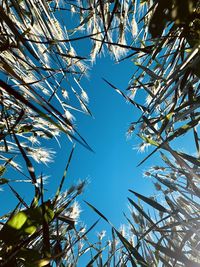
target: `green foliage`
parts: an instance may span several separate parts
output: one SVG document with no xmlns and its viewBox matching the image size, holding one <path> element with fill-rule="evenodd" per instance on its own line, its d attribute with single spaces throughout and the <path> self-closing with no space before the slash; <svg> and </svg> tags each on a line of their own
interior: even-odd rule
<svg viewBox="0 0 200 267">
<path fill-rule="evenodd" d="M 199 171 L 200 159 L 199 134 L 198 130 L 200 99 L 199 91 L 200 33 L 200 2 L 192 0 L 118 1 L 65 1 L 61 3 L 53 1 L 44 2 L 5 0 L 0 5 L 0 26 L 2 34 L 0 40 L 1 77 L 0 84 L 0 147 L 2 152 L 0 170 L 0 185 L 10 189 L 19 202 L 15 209 L 2 217 L 2 227 L 0 231 L 0 266 L 50 266 L 54 263 L 58 266 L 77 266 L 80 257 L 90 251 L 87 266 L 128 266 L 200 266 L 199 248 L 200 242 L 198 231 L 200 224 L 199 212 L 200 206 Z M 103 80 L 142 113 L 131 125 L 128 133 L 135 131 L 141 139 L 140 150 L 144 151 L 146 147 L 154 146 L 154 150 L 149 153 L 140 164 L 147 160 L 152 154 L 160 151 L 164 166 L 152 166 L 145 174 L 152 179 L 159 194 L 148 197 L 131 190 L 132 198 L 128 198 L 131 208 L 130 217 L 125 215 L 129 229 L 126 234 L 121 230 L 117 230 L 99 210 L 86 202 L 98 215 L 112 226 L 112 239 L 104 245 L 102 241 L 103 234 L 99 235 L 98 241 L 91 244 L 86 235 L 96 226 L 97 221 L 86 232 L 80 225 L 76 225 L 77 218 L 74 211 L 78 206 L 75 200 L 85 186 L 83 182 L 62 193 L 64 183 L 74 150 L 72 150 L 55 197 L 44 202 L 44 177 L 37 178 L 32 158 L 38 163 L 46 164 L 52 162 L 52 153 L 38 145 L 43 138 L 58 138 L 59 132 L 63 132 L 72 140 L 80 143 L 88 149 L 92 150 L 74 126 L 71 109 L 91 115 L 88 105 L 87 95 L 81 85 L 81 79 L 87 70 L 85 58 L 93 62 L 97 56 L 105 47 L 117 62 L 131 58 L 137 68 L 129 82 L 128 95 L 107 80 Z M 28 181 L 35 188 L 31 203 L 27 204 L 11 184 L 18 181 Z M 193 154 L 180 151 L 173 147 L 174 141 L 184 137 L 193 139 Z M 91 45 L 89 55 L 85 56 L 78 55 L 72 44 L 86 38 Z M 24 176 L 25 180 L 6 179 L 11 166 L 17 173 Z M 62 10 L 68 20 L 73 12 L 75 17 L 62 28 L 59 15 Z M 147 103 L 139 103 L 133 97 L 141 92 Z M 71 106 L 69 95 L 75 96 L 78 105 Z M 22 160 L 24 164 L 23 170 L 19 164 Z"/>
</svg>

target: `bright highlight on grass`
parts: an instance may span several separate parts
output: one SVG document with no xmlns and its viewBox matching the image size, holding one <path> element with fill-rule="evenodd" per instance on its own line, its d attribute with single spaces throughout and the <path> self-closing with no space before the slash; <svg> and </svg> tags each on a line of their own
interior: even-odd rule
<svg viewBox="0 0 200 267">
<path fill-rule="evenodd" d="M 5 267 L 58 266 L 136 266 L 196 267 L 200 266 L 200 239 L 199 235 L 200 223 L 199 187 L 200 171 L 199 120 L 200 96 L 199 70 L 200 56 L 200 0 L 171 1 L 153 0 L 126 0 L 118 1 L 104 0 L 67 1 L 5 0 L 0 3 L 0 153 L 0 189 L 10 193 L 17 200 L 14 209 L 0 216 L 0 265 Z M 156 191 L 147 196 L 130 188 L 128 200 L 130 214 L 124 214 L 127 223 L 118 230 L 103 212 L 85 199 L 86 206 L 94 212 L 110 229 L 110 235 L 103 229 L 93 238 L 96 234 L 95 228 L 99 220 L 88 226 L 81 219 L 82 204 L 78 199 L 87 185 L 85 180 L 66 189 L 64 185 L 72 159 L 76 144 L 94 153 L 87 138 L 80 133 L 76 121 L 77 112 L 92 116 L 89 104 L 88 91 L 82 86 L 82 78 L 87 77 L 96 59 L 103 53 L 118 63 L 131 60 L 134 66 L 131 79 L 127 83 L 127 91 L 117 87 L 117 81 L 112 81 L 103 77 L 102 81 L 110 90 L 114 90 L 141 115 L 134 118 L 127 131 L 129 135 L 136 134 L 140 141 L 136 148 L 144 154 L 144 159 L 137 165 L 142 165 L 155 153 L 162 162 L 161 166 L 156 162 L 143 175 L 151 179 Z M 56 152 L 50 147 L 55 140 L 59 146 L 64 134 L 72 147 L 68 154 L 68 160 L 62 177 L 56 177 L 56 181 L 60 180 L 53 196 L 47 199 L 45 193 L 48 187 L 45 183 L 48 177 L 40 171 L 40 166 L 53 169 Z M 19 190 L 19 183 L 27 186 L 26 199 Z M 79 54 L 83 43 L 88 56 Z M 190 143 L 190 151 L 184 150 L 186 143 Z M 6 201 L 1 205 L 6 206 Z"/>
</svg>

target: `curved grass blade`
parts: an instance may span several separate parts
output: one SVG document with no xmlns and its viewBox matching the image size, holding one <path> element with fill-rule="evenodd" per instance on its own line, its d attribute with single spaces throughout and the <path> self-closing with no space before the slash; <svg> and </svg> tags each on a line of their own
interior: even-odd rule
<svg viewBox="0 0 200 267">
<path fill-rule="evenodd" d="M 90 261 L 86 266 L 87 267 L 92 267 L 94 262 L 95 262 L 102 253 L 104 249 L 103 247 Z"/>
<path fill-rule="evenodd" d="M 67 163 L 66 167 L 64 171 L 63 177 L 62 178 L 58 189 L 55 196 L 53 203 L 54 206 L 56 202 L 61 191 L 66 177 L 70 163 L 74 152 L 75 147 L 74 145 L 70 153 Z"/>
<path fill-rule="evenodd" d="M 17 192 L 12 186 L 8 184 L 9 187 L 14 194 L 20 202 L 22 204 L 28 209 L 29 207 L 26 203 Z"/>
<path fill-rule="evenodd" d="M 147 267 L 149 266 L 147 262 L 145 260 L 140 254 L 137 249 L 132 246 L 128 240 L 124 237 L 123 236 L 119 231 L 114 228 L 114 230 L 116 233 L 118 237 L 128 252 L 130 257 L 131 263 L 134 264 L 132 265 L 136 267 L 138 266 L 133 259 L 132 256 L 134 256 L 134 257 L 137 261 L 137 263 L 143 267 Z"/>
<path fill-rule="evenodd" d="M 145 241 L 150 244 L 157 250 L 167 256 L 185 264 L 185 266 L 196 267 L 200 267 L 200 264 L 198 263 L 196 263 L 186 257 L 184 253 L 178 248 L 175 250 L 171 250 L 170 248 L 160 245 L 148 240 Z"/>
<path fill-rule="evenodd" d="M 154 225 L 154 223 L 150 217 L 145 213 L 143 209 L 138 206 L 132 199 L 128 198 L 128 199 L 131 204 L 132 205 L 136 208 L 139 213 L 143 215 L 142 216 L 146 218 L 150 223 Z"/>
<path fill-rule="evenodd" d="M 121 95 L 129 102 L 135 106 L 142 111 L 145 112 L 147 111 L 147 108 L 143 106 L 138 104 L 126 95 L 120 90 L 104 78 L 102 78 L 105 82 L 117 92 Z"/>
<path fill-rule="evenodd" d="M 111 225 L 111 223 L 109 221 L 101 212 L 88 202 L 84 200 L 85 203 L 91 208 L 101 217 L 107 222 Z"/>
<path fill-rule="evenodd" d="M 168 214 L 168 210 L 164 207 L 155 201 L 140 194 L 132 190 L 129 190 L 129 192 L 130 192 L 137 196 L 137 197 L 145 202 L 151 206 L 159 211 L 163 212 L 167 212 Z"/>
<path fill-rule="evenodd" d="M 35 196 L 34 200 L 31 205 L 33 208 L 36 204 L 37 205 L 40 195 L 40 191 L 38 187 L 37 179 L 35 173 L 34 168 L 30 160 L 26 154 L 19 141 L 18 140 L 18 139 L 15 134 L 13 134 L 15 141 L 24 159 L 29 173 L 33 184 L 35 189 Z"/>
</svg>

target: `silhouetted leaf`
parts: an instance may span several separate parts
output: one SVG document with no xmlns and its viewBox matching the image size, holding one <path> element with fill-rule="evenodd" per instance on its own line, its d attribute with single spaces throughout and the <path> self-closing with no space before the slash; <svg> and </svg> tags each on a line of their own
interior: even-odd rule
<svg viewBox="0 0 200 267">
<path fill-rule="evenodd" d="M 130 192 L 137 196 L 137 197 L 145 202 L 154 208 L 162 212 L 168 212 L 168 210 L 164 207 L 155 201 L 150 198 L 148 198 L 134 191 L 130 190 L 129 190 Z"/>
</svg>

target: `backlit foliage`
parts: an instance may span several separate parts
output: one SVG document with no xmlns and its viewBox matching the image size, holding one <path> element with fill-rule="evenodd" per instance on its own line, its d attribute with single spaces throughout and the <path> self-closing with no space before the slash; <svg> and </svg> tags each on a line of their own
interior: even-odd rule
<svg viewBox="0 0 200 267">
<path fill-rule="evenodd" d="M 88 256 L 88 265 L 107 266 L 200 266 L 199 250 L 200 244 L 199 231 L 200 227 L 199 206 L 200 191 L 199 186 L 199 178 L 200 152 L 199 141 L 200 97 L 199 93 L 200 31 L 200 2 L 193 0 L 172 0 L 168 1 L 156 0 L 121 0 L 54 1 L 16 0 L 0 1 L 0 66 L 1 70 L 0 91 L 0 154 L 0 185 L 7 185 L 19 202 L 16 208 L 10 213 L 2 217 L 2 227 L 0 231 L 0 260 L 2 266 L 50 266 L 53 262 L 58 266 L 77 266 L 79 260 L 86 252 Z M 125 215 L 127 220 L 127 227 L 117 230 L 108 219 L 89 203 L 86 203 L 112 227 L 112 238 L 107 243 L 103 241 L 104 232 L 100 233 L 96 243 L 90 243 L 86 234 L 93 229 L 96 223 L 87 230 L 82 226 L 76 224 L 80 210 L 76 198 L 83 190 L 85 181 L 62 193 L 63 184 L 73 153 L 72 149 L 60 186 L 54 198 L 44 201 L 43 184 L 47 178 L 36 175 L 33 160 L 37 163 L 51 164 L 55 155 L 52 150 L 43 146 L 43 139 L 55 139 L 59 142 L 61 132 L 66 134 L 71 142 L 78 142 L 90 150 L 92 150 L 80 134 L 74 124 L 75 117 L 74 110 L 90 115 L 87 92 L 82 88 L 81 79 L 88 73 L 97 56 L 102 53 L 109 54 L 119 63 L 123 60 L 132 60 L 136 67 L 128 86 L 126 94 L 109 80 L 104 81 L 141 112 L 141 116 L 131 123 L 128 133 L 136 132 L 141 139 L 139 146 L 141 151 L 148 147 L 149 153 L 140 164 L 146 161 L 154 153 L 160 153 L 164 166 L 152 166 L 144 175 L 152 178 L 158 193 L 148 197 L 132 190 L 129 198 L 130 208 L 130 216 Z M 34 194 L 31 204 L 26 203 L 15 190 L 11 182 L 28 181 L 33 185 Z M 8 180 L 5 175 L 9 166 L 24 178 Z M 191 142 L 191 151 L 177 150 L 176 141 Z M 87 50 L 80 49 L 82 42 L 87 42 Z"/>
</svg>

